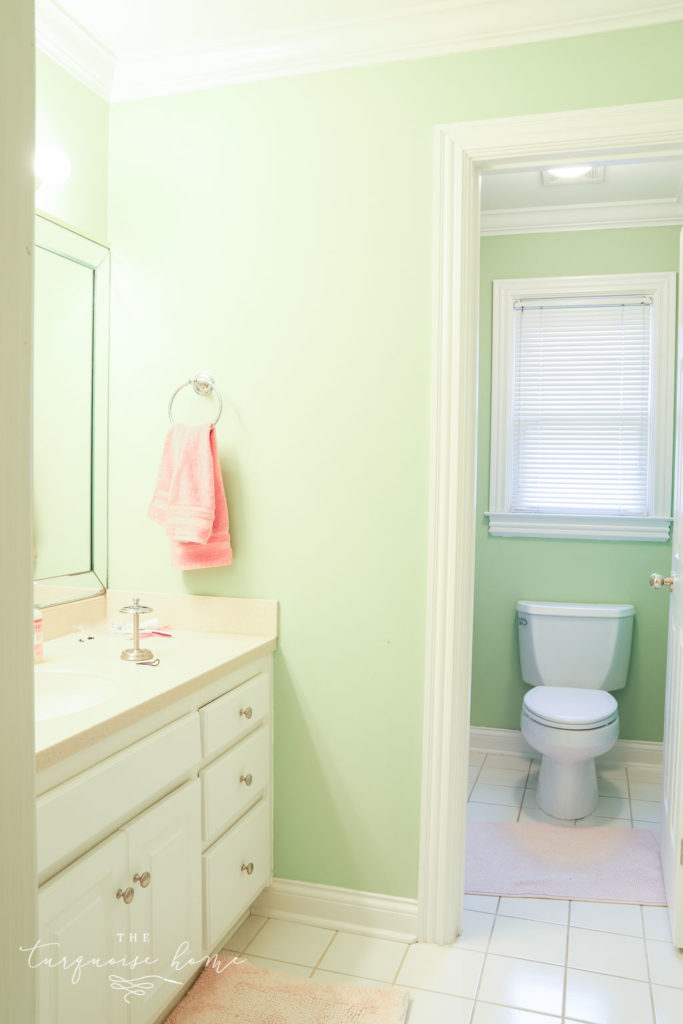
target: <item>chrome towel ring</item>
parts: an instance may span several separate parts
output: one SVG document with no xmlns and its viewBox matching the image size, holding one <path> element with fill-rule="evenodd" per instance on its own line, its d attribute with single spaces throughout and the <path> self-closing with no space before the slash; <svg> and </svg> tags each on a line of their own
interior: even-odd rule
<svg viewBox="0 0 683 1024">
<path fill-rule="evenodd" d="M 172 409 L 174 400 L 180 391 L 186 386 L 191 385 L 196 394 L 200 396 L 205 396 L 209 394 L 213 391 L 218 399 L 219 406 L 217 415 L 211 426 L 215 426 L 219 420 L 222 412 L 223 405 L 221 393 L 216 386 L 212 375 L 204 371 L 200 371 L 192 378 L 180 385 L 173 393 L 169 402 L 168 413 L 170 423 L 174 424 Z"/>
</svg>

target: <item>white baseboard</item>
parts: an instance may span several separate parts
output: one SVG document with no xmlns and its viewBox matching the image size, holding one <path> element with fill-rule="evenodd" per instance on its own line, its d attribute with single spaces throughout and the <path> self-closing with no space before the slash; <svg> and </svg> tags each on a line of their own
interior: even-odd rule
<svg viewBox="0 0 683 1024">
<path fill-rule="evenodd" d="M 471 726 L 470 731 L 470 745 L 472 749 L 494 753 L 507 754 L 519 754 L 537 758 L 537 753 L 529 746 L 519 730 L 514 730 Z M 662 763 L 662 743 L 619 739 L 608 753 L 598 759 L 601 765 L 639 764 L 659 767 Z"/>
<path fill-rule="evenodd" d="M 417 937 L 417 900 L 371 893 L 336 887 L 275 878 L 271 886 L 261 894 L 251 909 L 251 913 L 325 927 L 340 931 L 350 931 L 374 937 L 414 943 Z"/>
</svg>

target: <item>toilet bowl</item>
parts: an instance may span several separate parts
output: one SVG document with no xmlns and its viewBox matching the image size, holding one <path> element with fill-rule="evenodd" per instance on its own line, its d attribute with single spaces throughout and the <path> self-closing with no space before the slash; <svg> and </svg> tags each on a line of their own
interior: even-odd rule
<svg viewBox="0 0 683 1024">
<path fill-rule="evenodd" d="M 517 605 L 522 677 L 533 688 L 524 696 L 521 719 L 521 730 L 528 744 L 542 756 L 536 799 L 539 807 L 550 816 L 562 820 L 581 818 L 593 812 L 599 802 L 595 758 L 607 752 L 615 744 L 619 731 L 618 704 L 609 691 L 619 689 L 625 685 L 629 662 L 634 608 L 629 605 L 586 605 L 520 601 Z"/>
<path fill-rule="evenodd" d="M 553 817 L 563 820 L 581 818 L 593 812 L 599 802 L 595 759 L 608 751 L 615 744 L 619 730 L 618 707 L 615 699 L 608 692 L 576 689 L 564 687 L 550 688 L 539 687 L 528 692 L 523 702 L 521 730 L 529 745 L 542 755 L 536 799 L 540 808 Z"/>
</svg>

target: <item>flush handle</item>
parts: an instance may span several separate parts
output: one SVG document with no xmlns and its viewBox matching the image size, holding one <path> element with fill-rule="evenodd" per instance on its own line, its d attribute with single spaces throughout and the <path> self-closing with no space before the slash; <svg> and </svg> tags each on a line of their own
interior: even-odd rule
<svg viewBox="0 0 683 1024">
<path fill-rule="evenodd" d="M 661 575 L 656 573 L 652 573 L 649 578 L 650 586 L 655 589 L 661 589 L 667 586 L 671 592 L 674 587 L 674 577 L 664 577 Z"/>
</svg>

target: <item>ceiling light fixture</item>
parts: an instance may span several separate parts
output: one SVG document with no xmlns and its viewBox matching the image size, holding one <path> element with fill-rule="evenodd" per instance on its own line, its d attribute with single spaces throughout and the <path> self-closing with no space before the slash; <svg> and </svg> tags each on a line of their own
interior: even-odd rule
<svg viewBox="0 0 683 1024">
<path fill-rule="evenodd" d="M 571 166 L 548 168 L 548 174 L 563 179 L 572 179 L 584 177 L 593 169 L 591 165 L 573 165 Z"/>
<path fill-rule="evenodd" d="M 573 165 L 552 167 L 541 171 L 542 185 L 574 184 L 590 182 L 594 183 L 604 181 L 605 173 L 605 166 L 581 165 Z"/>
</svg>

